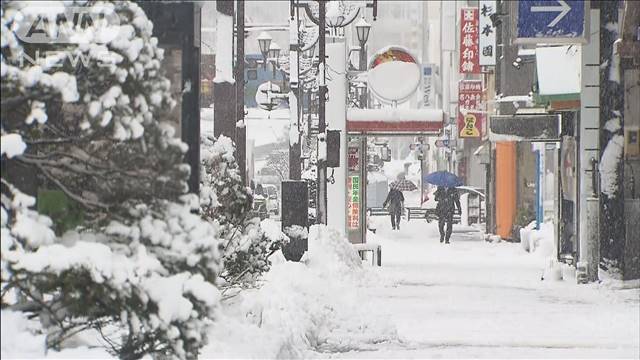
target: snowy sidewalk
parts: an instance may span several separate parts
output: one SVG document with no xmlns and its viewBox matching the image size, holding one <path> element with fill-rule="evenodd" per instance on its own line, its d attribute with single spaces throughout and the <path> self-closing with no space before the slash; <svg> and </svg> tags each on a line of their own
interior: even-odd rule
<svg viewBox="0 0 640 360">
<path fill-rule="evenodd" d="M 396 358 L 477 357 L 506 358 L 520 357 L 621 358 L 640 358 L 640 289 L 614 290 L 604 285 L 576 285 L 574 279 L 557 282 L 541 280 L 543 257 L 525 252 L 518 243 L 488 243 L 482 240 L 479 233 L 454 233 L 451 245 L 439 244 L 437 224 L 420 221 L 403 222 L 401 231 L 392 231 L 387 223 L 371 239 L 383 245 L 383 267 L 377 270 L 384 280 L 380 286 L 367 289 L 367 299 L 362 299 L 378 311 L 377 316 L 389 319 L 397 328 L 401 342 L 363 345 L 361 351 L 316 355 L 323 357 Z"/>
</svg>

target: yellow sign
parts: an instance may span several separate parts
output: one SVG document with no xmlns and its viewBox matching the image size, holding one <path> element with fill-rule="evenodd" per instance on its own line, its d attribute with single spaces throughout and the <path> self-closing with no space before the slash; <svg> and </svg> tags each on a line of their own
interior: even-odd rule
<svg viewBox="0 0 640 360">
<path fill-rule="evenodd" d="M 469 113 L 464 116 L 463 120 L 464 124 L 460 129 L 459 137 L 480 137 L 480 131 L 478 127 L 480 125 L 477 118 L 477 114 Z"/>
</svg>

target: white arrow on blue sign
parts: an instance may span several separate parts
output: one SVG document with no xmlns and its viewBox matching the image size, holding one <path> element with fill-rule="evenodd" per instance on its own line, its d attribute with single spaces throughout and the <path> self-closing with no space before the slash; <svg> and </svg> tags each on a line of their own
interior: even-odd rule
<svg viewBox="0 0 640 360">
<path fill-rule="evenodd" d="M 585 43 L 588 30 L 588 22 L 589 16 L 584 16 L 589 13 L 589 0 L 519 0 L 516 6 L 515 36 L 514 43 L 519 44 L 546 43 Z"/>
</svg>

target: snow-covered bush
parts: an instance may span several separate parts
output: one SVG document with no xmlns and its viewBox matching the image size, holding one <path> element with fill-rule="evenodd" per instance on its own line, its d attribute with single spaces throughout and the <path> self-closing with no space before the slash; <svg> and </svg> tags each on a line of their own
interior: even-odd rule
<svg viewBox="0 0 640 360">
<path fill-rule="evenodd" d="M 222 339 L 203 348 L 203 357 L 221 356 L 225 358 L 317 358 L 319 353 L 342 354 L 365 349 L 378 343 L 399 341 L 396 329 L 386 316 L 371 316 L 377 313 L 372 302 L 364 301 L 368 295 L 364 288 L 382 280 L 376 273 L 369 271 L 362 263 L 350 243 L 336 231 L 321 225 L 313 225 L 309 231 L 309 250 L 301 262 L 285 261 L 280 253 L 274 256 L 272 269 L 261 278 L 261 287 L 244 291 L 237 296 L 224 302 L 224 320 L 212 330 L 212 336 Z"/>
<path fill-rule="evenodd" d="M 152 34 L 152 25 L 138 5 L 127 1 L 111 2 L 60 2 L 39 7 L 29 2 L 2 2 L 1 68 L 2 104 L 0 111 L 2 143 L 1 223 L 2 243 L 2 303 L 12 308 L 37 313 L 46 335 L 47 347 L 58 348 L 79 331 L 97 331 L 112 354 L 124 358 L 139 358 L 148 354 L 194 359 L 207 340 L 206 335 L 220 294 L 214 284 L 222 268 L 217 227 L 191 212 L 198 207 L 197 195 L 185 195 L 189 167 L 181 162 L 188 147 L 174 136 L 174 130 L 166 115 L 174 104 L 169 91 L 169 81 L 159 72 L 163 54 Z M 22 181 L 25 176 L 38 178 L 38 187 L 46 186 L 60 191 L 83 208 L 83 222 L 77 230 L 55 236 L 51 219 L 33 210 L 36 200 Z M 72 39 L 66 43 L 30 43 L 21 41 L 16 34 L 24 24 L 33 23 L 40 16 L 48 18 L 46 31 Z M 83 6 L 90 13 L 115 12 L 120 24 L 74 22 L 61 16 L 69 6 Z"/>
<path fill-rule="evenodd" d="M 214 222 L 219 226 L 221 239 L 223 239 L 222 250 L 224 266 L 221 276 L 229 285 L 234 285 L 253 282 L 261 274 L 268 271 L 271 263 L 269 257 L 289 239 L 279 230 L 277 225 L 268 219 L 261 221 L 252 215 L 251 210 L 253 197 L 250 189 L 243 184 L 234 155 L 234 145 L 229 137 L 221 136 L 217 140 L 207 137 L 201 138 L 201 213 L 204 219 Z"/>
<path fill-rule="evenodd" d="M 252 201 L 251 191 L 243 184 L 234 155 L 235 148 L 231 139 L 222 135 L 218 140 L 205 136 L 201 137 L 201 152 L 202 174 L 201 179 L 203 191 L 202 200 L 204 215 L 207 219 L 216 220 L 224 227 L 233 227 L 238 225 L 248 216 Z"/>
</svg>

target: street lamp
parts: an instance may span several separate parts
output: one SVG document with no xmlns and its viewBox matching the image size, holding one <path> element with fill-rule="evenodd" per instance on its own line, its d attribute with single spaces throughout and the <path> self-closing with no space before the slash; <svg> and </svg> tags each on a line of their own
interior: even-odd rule
<svg viewBox="0 0 640 360">
<path fill-rule="evenodd" d="M 535 59 L 534 58 L 528 59 L 524 59 L 518 56 L 512 64 L 513 68 L 514 67 L 518 70 L 520 70 L 523 64 L 535 63 Z"/>
<path fill-rule="evenodd" d="M 276 43 L 272 41 L 269 47 L 268 52 L 268 58 L 272 61 L 273 71 L 273 77 L 275 80 L 276 73 L 276 69 L 278 61 L 279 54 L 281 49 L 279 45 Z"/>
<path fill-rule="evenodd" d="M 365 45 L 368 39 L 371 27 L 371 26 L 362 16 L 361 19 L 355 24 L 357 36 L 360 46 L 360 55 L 359 70 L 364 71 L 366 67 L 366 50 Z"/>
<path fill-rule="evenodd" d="M 261 53 L 263 57 L 263 69 L 266 69 L 266 66 L 267 58 L 269 54 L 270 46 L 272 39 L 272 38 L 268 33 L 263 31 L 264 32 L 261 32 L 257 39 Z"/>
<path fill-rule="evenodd" d="M 368 39 L 371 26 L 364 18 L 363 16 L 359 21 L 357 21 L 355 25 L 358 39 L 361 45 L 366 43 Z"/>
<path fill-rule="evenodd" d="M 273 42 L 272 41 L 268 49 L 268 58 L 271 59 L 275 59 L 274 61 L 278 59 L 281 48 L 280 47 L 277 43 Z"/>
<path fill-rule="evenodd" d="M 365 71 L 367 67 L 366 60 L 366 43 L 368 39 L 371 28 L 371 24 L 369 24 L 365 19 L 363 15 L 355 24 L 357 37 L 360 45 L 359 62 L 359 71 Z M 359 95 L 359 103 L 361 108 L 366 108 L 368 96 L 366 86 L 363 86 Z"/>
</svg>

